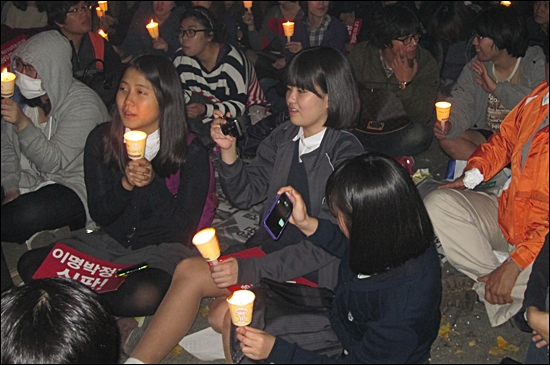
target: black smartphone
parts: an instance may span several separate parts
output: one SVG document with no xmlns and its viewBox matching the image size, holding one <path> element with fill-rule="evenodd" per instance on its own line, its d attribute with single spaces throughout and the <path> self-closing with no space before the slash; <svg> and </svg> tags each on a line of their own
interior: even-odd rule
<svg viewBox="0 0 550 365">
<path fill-rule="evenodd" d="M 221 130 L 224 135 L 230 135 L 236 138 L 243 136 L 243 132 L 239 122 L 237 119 L 233 118 L 226 118 L 226 123 L 221 125 Z"/>
<path fill-rule="evenodd" d="M 291 216 L 293 207 L 293 204 L 287 195 L 288 194 L 284 193 L 277 196 L 274 202 L 268 211 L 263 221 L 263 225 L 274 240 L 278 240 L 279 239 Z"/>
</svg>

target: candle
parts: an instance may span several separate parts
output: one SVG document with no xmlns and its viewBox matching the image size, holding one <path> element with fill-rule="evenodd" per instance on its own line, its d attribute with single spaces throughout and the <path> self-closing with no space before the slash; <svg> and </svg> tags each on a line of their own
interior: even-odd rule
<svg viewBox="0 0 550 365">
<path fill-rule="evenodd" d="M 286 22 L 282 24 L 283 26 L 284 33 L 287 38 L 287 41 L 290 42 L 290 37 L 293 35 L 294 31 L 294 22 L 286 21 L 288 22 Z"/>
<path fill-rule="evenodd" d="M 214 228 L 206 228 L 196 233 L 192 240 L 192 242 L 197 248 L 205 260 L 212 265 L 216 265 L 218 259 L 220 255 L 220 248 L 216 232 Z"/>
<path fill-rule="evenodd" d="M 104 39 L 108 40 L 108 34 L 106 33 L 101 29 L 98 32 L 98 34 L 102 36 Z"/>
<path fill-rule="evenodd" d="M 98 5 L 104 13 L 105 12 L 108 10 L 108 2 L 106 1 L 98 1 Z"/>
<path fill-rule="evenodd" d="M 511 6 L 511 1 L 501 1 L 500 4 L 507 7 Z"/>
<path fill-rule="evenodd" d="M 159 37 L 158 24 L 159 23 L 154 22 L 152 18 L 150 23 L 146 25 L 146 27 L 151 37 L 151 38 L 156 39 Z"/>
<path fill-rule="evenodd" d="M 1 97 L 4 98 L 9 98 L 13 96 L 14 92 L 16 75 L 13 73 L 7 71 L 7 67 L 6 69 L 5 67 L 1 74 Z"/>
<path fill-rule="evenodd" d="M 98 6 L 97 8 L 96 6 L 96 11 L 97 15 L 99 18 L 103 17 L 104 13 L 104 11 Z"/>
<path fill-rule="evenodd" d="M 226 299 L 228 304 L 232 321 L 235 326 L 245 326 L 250 324 L 252 320 L 253 312 L 253 307 L 255 298 L 255 294 L 251 291 L 247 290 L 237 290 Z"/>
<path fill-rule="evenodd" d="M 125 141 L 128 155 L 130 159 L 139 159 L 143 158 L 146 146 L 147 133 L 140 131 L 134 130 L 136 131 L 130 131 L 125 133 L 124 136 Z"/>
<path fill-rule="evenodd" d="M 451 103 L 443 101 L 442 101 L 435 103 L 437 121 L 438 119 L 441 123 L 441 128 L 444 132 L 445 128 L 445 122 L 449 119 L 451 107 Z"/>
<path fill-rule="evenodd" d="M 243 1 L 244 7 L 247 9 L 251 9 L 252 5 L 252 1 Z"/>
</svg>

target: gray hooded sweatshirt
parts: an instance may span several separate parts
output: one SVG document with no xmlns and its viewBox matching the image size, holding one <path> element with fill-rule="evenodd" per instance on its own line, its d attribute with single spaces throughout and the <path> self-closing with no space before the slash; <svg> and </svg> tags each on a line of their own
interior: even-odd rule
<svg viewBox="0 0 550 365">
<path fill-rule="evenodd" d="M 88 134 L 95 126 L 109 120 L 108 111 L 99 96 L 90 88 L 73 78 L 71 59 L 71 47 L 68 40 L 57 31 L 46 31 L 33 36 L 17 49 L 11 58 L 18 57 L 35 68 L 42 82 L 42 86 L 49 97 L 51 104 L 49 118 L 43 130 L 31 123 L 18 132 L 13 124 L 1 120 L 1 183 L 5 190 L 17 188 L 32 192 L 49 181 L 64 185 L 77 193 L 84 205 L 87 215 L 87 228 L 92 230 L 95 226 L 88 213 L 84 178 L 83 151 Z M 24 112 L 32 119 L 32 108 L 26 107 Z M 22 155 L 29 162 L 22 166 L 21 161 Z"/>
</svg>

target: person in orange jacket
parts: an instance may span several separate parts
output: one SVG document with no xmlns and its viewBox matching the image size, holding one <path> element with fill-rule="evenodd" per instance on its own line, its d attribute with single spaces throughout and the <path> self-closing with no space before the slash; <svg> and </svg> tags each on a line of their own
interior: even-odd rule
<svg viewBox="0 0 550 365">
<path fill-rule="evenodd" d="M 513 109 L 502 123 L 500 132 L 494 134 L 486 143 L 479 146 L 469 159 L 463 175 L 455 181 L 445 185 L 426 196 L 424 201 L 447 258 L 454 267 L 476 281 L 474 288 L 485 304 L 492 326 L 497 326 L 505 322 L 521 308 L 524 293 L 533 262 L 542 246 L 546 235 L 549 231 L 549 150 L 548 95 L 549 89 L 548 38 L 544 46 L 546 61 L 546 80 L 542 82 Z M 498 197 L 484 192 L 470 190 L 483 181 L 488 181 L 510 162 L 512 172 L 511 177 Z"/>
</svg>

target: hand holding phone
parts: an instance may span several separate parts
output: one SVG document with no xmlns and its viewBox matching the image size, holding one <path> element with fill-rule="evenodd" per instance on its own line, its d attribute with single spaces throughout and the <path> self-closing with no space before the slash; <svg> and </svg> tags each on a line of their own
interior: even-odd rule
<svg viewBox="0 0 550 365">
<path fill-rule="evenodd" d="M 266 229 L 270 235 L 275 241 L 279 239 L 291 216 L 293 208 L 293 204 L 292 202 L 286 193 L 283 193 L 278 195 L 263 220 L 263 224 Z"/>
</svg>

